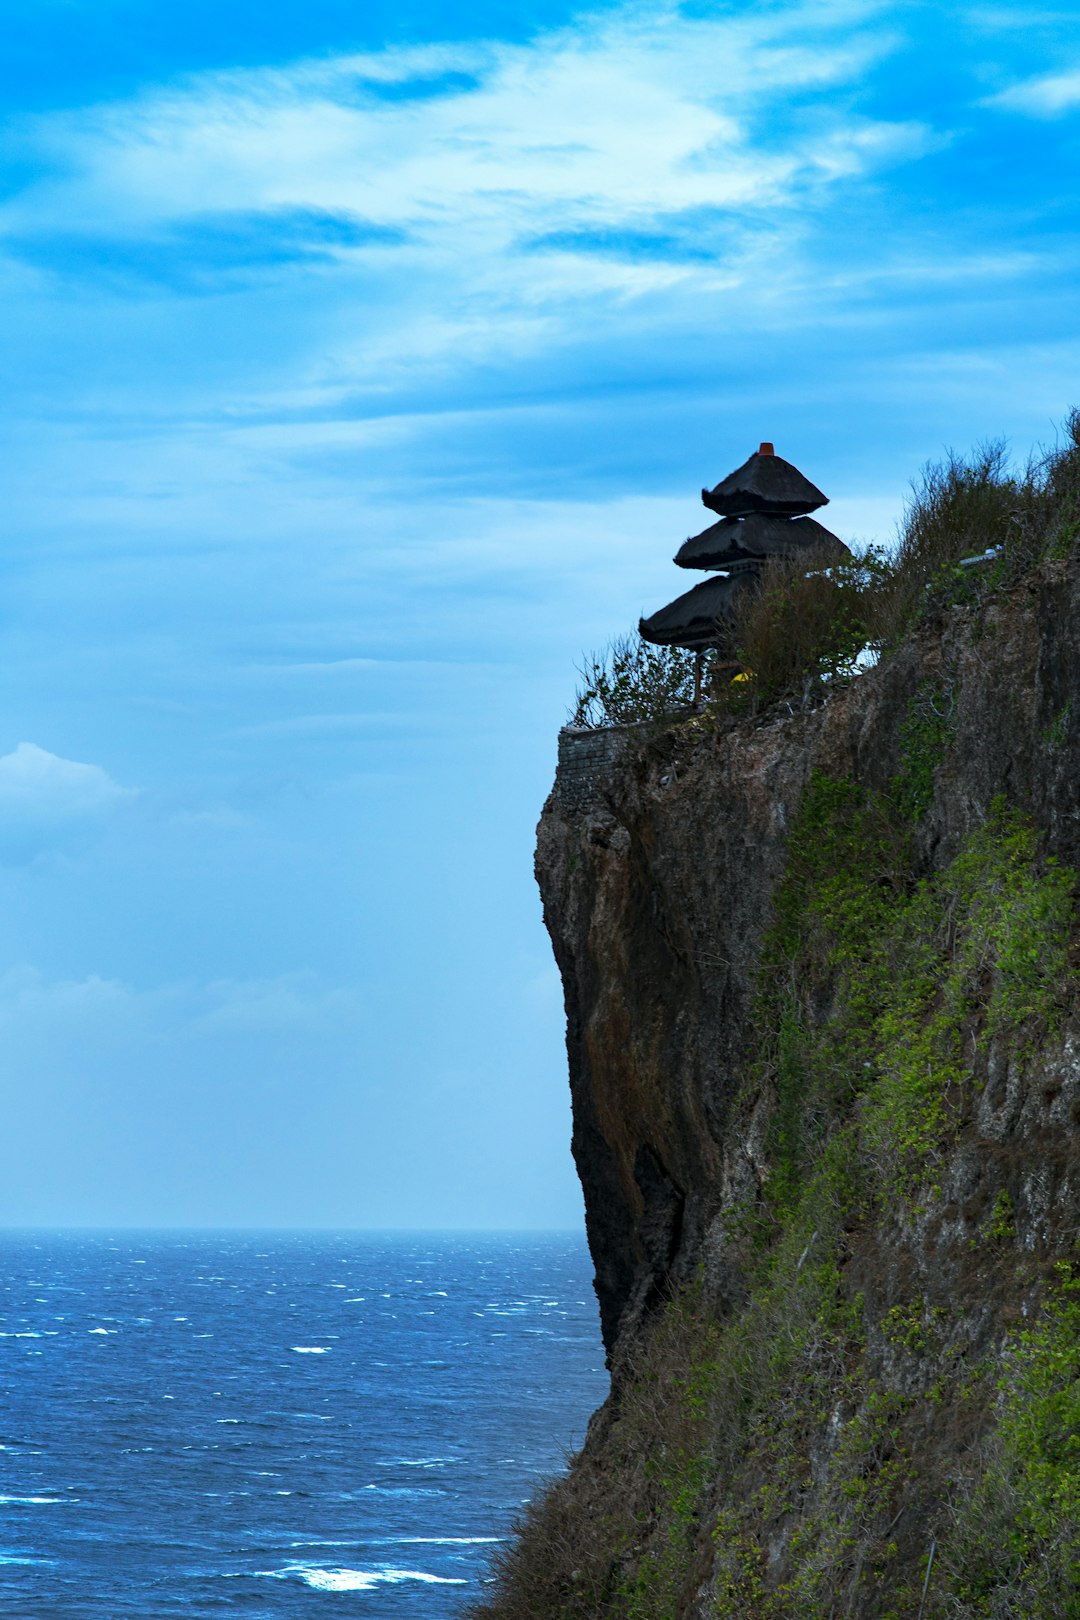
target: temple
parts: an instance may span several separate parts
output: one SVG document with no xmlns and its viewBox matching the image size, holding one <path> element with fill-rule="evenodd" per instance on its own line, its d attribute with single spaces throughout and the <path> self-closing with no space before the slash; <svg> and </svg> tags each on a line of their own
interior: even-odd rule
<svg viewBox="0 0 1080 1620">
<path fill-rule="evenodd" d="M 654 645 L 679 647 L 698 653 L 723 645 L 737 598 L 753 585 L 770 559 L 805 554 L 835 562 L 851 554 L 842 541 L 808 514 L 827 504 L 827 497 L 793 465 L 775 454 L 773 444 L 766 442 L 743 465 L 710 490 L 702 489 L 702 503 L 721 519 L 682 544 L 674 560 L 681 567 L 717 572 L 719 577 L 701 583 L 638 624 L 641 636 Z"/>
</svg>

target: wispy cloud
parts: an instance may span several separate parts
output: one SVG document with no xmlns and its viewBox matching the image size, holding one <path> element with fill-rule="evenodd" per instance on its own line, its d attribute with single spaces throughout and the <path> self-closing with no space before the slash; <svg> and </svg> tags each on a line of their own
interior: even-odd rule
<svg viewBox="0 0 1080 1620">
<path fill-rule="evenodd" d="M 101 766 L 64 759 L 33 743 L 21 742 L 13 751 L 0 758 L 0 864 L 23 865 L 44 856 L 67 856 L 83 848 L 95 837 L 118 809 L 138 799 L 137 791 L 120 786 Z"/>
<path fill-rule="evenodd" d="M 158 418 L 193 425 L 187 442 L 220 454 L 271 458 L 300 482 L 316 473 L 365 479 L 366 494 L 397 492 L 406 466 L 452 492 L 471 491 L 509 464 L 528 479 L 515 446 L 528 441 L 531 465 L 545 462 L 547 434 L 582 435 L 565 425 L 588 389 L 611 398 L 627 387 L 708 391 L 721 333 L 724 366 L 749 379 L 784 339 L 831 374 L 858 362 L 871 327 L 887 345 L 923 290 L 921 325 L 952 330 L 968 318 L 953 307 L 966 287 L 1009 286 L 1040 272 L 1004 243 L 977 192 L 935 211 L 922 176 L 964 142 L 972 104 L 881 92 L 921 50 L 908 9 L 874 0 L 808 0 L 701 17 L 665 0 L 589 14 L 526 43 L 479 42 L 366 52 L 271 69 L 205 73 L 113 103 L 26 122 L 18 133 L 22 183 L 0 208 L 0 275 L 6 241 L 9 308 L 34 306 L 23 322 L 69 354 L 93 348 L 72 385 L 69 409 L 101 422 L 119 414 L 132 437 Z M 258 425 L 262 440 L 223 437 L 225 422 Z M 88 339 L 84 300 L 92 300 L 103 341 Z M 576 469 L 557 466 L 565 490 Z"/>
<path fill-rule="evenodd" d="M 277 718 L 249 726 L 237 728 L 237 736 L 304 739 L 324 739 L 331 736 L 370 731 L 413 729 L 424 724 L 421 716 L 390 711 L 381 713 L 369 712 L 308 714 Z"/>
<path fill-rule="evenodd" d="M 91 974 L 81 978 L 55 978 L 25 964 L 0 974 L 0 1027 L 26 1034 L 38 1031 L 72 1038 L 102 1032 L 118 1040 L 160 1043 L 180 1038 L 201 1041 L 227 1035 L 262 1034 L 267 1036 L 325 1034 L 356 1023 L 363 1015 L 366 1003 L 356 988 L 325 983 L 315 972 L 304 970 L 263 978 L 168 983 L 141 987 L 123 980 Z"/>
<path fill-rule="evenodd" d="M 1080 65 L 1069 70 L 1025 79 L 986 99 L 983 105 L 1042 119 L 1060 118 L 1080 107 Z"/>
<path fill-rule="evenodd" d="M 0 817 L 51 823 L 100 814 L 132 796 L 133 790 L 122 788 L 99 766 L 65 759 L 24 740 L 10 753 L 0 758 Z"/>
<path fill-rule="evenodd" d="M 682 263 L 711 254 L 650 225 L 653 215 L 697 209 L 783 210 L 818 188 L 919 152 L 929 137 L 922 123 L 870 119 L 841 104 L 829 112 L 826 93 L 853 83 L 894 46 L 871 4 L 805 4 L 726 18 L 689 18 L 667 4 L 590 19 L 525 46 L 492 45 L 397 51 L 299 65 L 290 70 L 206 75 L 178 88 L 41 123 L 32 138 L 51 170 L 9 202 L 2 221 L 12 253 L 52 269 L 159 279 L 168 252 L 195 278 L 219 272 L 224 290 L 239 261 L 264 269 L 360 256 L 373 246 L 395 246 L 420 267 L 454 257 L 474 282 L 492 288 L 506 275 L 505 253 L 518 240 L 539 241 L 593 258 L 602 239 Z M 533 267 L 512 274 L 500 300 L 561 294 L 561 275 Z M 812 127 L 769 133 L 769 104 L 803 98 L 819 103 Z M 651 286 L 615 275 L 607 283 L 631 294 Z"/>
</svg>

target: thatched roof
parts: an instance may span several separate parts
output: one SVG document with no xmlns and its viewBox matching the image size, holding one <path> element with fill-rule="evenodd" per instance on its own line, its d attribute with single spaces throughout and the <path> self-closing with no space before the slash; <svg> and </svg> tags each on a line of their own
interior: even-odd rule
<svg viewBox="0 0 1080 1620">
<path fill-rule="evenodd" d="M 795 516 L 807 513 L 827 503 L 827 497 L 790 463 L 774 454 L 771 444 L 763 443 L 759 451 L 713 489 L 702 491 L 702 503 L 721 516 L 735 516 L 758 512 L 782 516 Z"/>
<path fill-rule="evenodd" d="M 851 555 L 848 547 L 826 528 L 810 517 L 784 518 L 758 512 L 742 517 L 726 517 L 683 543 L 674 559 L 679 566 L 698 569 L 723 569 L 744 561 L 775 556 L 793 555 L 803 551 L 817 551 L 837 560 Z"/>
<path fill-rule="evenodd" d="M 701 583 L 649 617 L 639 620 L 639 632 L 645 640 L 659 646 L 676 646 L 695 651 L 721 644 L 724 634 L 724 621 L 730 618 L 735 598 L 754 583 L 753 575 L 720 576 Z"/>
</svg>

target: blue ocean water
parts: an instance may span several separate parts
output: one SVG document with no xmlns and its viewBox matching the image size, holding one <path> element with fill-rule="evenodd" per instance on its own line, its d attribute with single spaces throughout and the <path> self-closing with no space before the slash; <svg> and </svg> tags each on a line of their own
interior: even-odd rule
<svg viewBox="0 0 1080 1620">
<path fill-rule="evenodd" d="M 607 1392 L 588 1257 L 577 1235 L 153 1234 L 35 1234 L 2 1237 L 0 1448 L 0 1613 L 24 1620 L 157 1620 L 165 1616 L 395 1620 L 452 1617 L 481 1592 L 489 1557 L 523 1503 L 581 1441 L 588 1415 Z"/>
</svg>

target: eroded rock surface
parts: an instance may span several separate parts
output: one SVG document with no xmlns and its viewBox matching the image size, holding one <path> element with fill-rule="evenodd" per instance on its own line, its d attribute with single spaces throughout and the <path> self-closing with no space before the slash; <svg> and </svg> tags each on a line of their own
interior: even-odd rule
<svg viewBox="0 0 1080 1620">
<path fill-rule="evenodd" d="M 849 783 L 865 803 L 899 804 L 896 782 L 922 769 L 926 803 L 912 799 L 897 906 L 945 873 L 1003 808 L 1035 833 L 1039 860 L 1080 866 L 1080 578 L 1075 564 L 1050 563 L 1022 587 L 973 607 L 952 607 L 898 652 L 814 709 L 608 733 L 563 733 L 558 778 L 539 825 L 536 871 L 565 992 L 574 1138 L 613 1392 L 568 1480 L 538 1510 L 491 1614 L 681 1616 L 888 1615 L 916 1607 L 930 1549 L 938 1551 L 925 1614 L 1014 1614 L 1005 1597 L 983 1610 L 963 1585 L 981 1558 L 950 1530 L 985 1490 L 1000 1410 L 997 1388 L 1060 1279 L 1053 1263 L 1074 1254 L 1080 1225 L 1080 1032 L 1071 974 L 1047 991 L 1056 1010 L 1017 1029 L 991 1026 L 991 988 L 971 998 L 954 1080 L 943 1082 L 943 1120 L 917 1190 L 908 1168 L 893 1198 L 879 1162 L 854 1167 L 872 1189 L 845 1203 L 831 1238 L 827 1299 L 848 1326 L 791 1325 L 793 1368 L 778 1384 L 748 1372 L 744 1428 L 724 1415 L 739 1399 L 708 1360 L 743 1355 L 740 1322 L 777 1332 L 776 1278 L 795 1296 L 825 1240 L 812 1229 L 784 1273 L 785 1219 L 798 1234 L 798 1202 L 776 1203 L 778 1046 L 762 1002 L 762 952 L 812 781 Z M 883 1140 L 858 1076 L 820 1127 L 820 1146 Z M 825 1040 L 849 970 L 827 956 L 820 983 L 792 988 L 802 1030 Z M 658 1438 L 674 1419 L 641 1409 L 649 1377 L 703 1393 L 682 1437 Z M 573 1565 L 520 1595 L 530 1548 L 549 1547 L 558 1521 Z M 775 1410 L 793 1379 L 790 1409 L 771 1439 L 757 1398 Z M 764 1261 L 745 1234 L 754 1220 L 771 1222 Z M 947 905 L 928 948 L 949 954 Z M 986 958 L 987 985 L 1012 969 Z M 933 737 L 934 757 L 918 757 L 921 737 Z M 678 1312 L 692 1326 L 676 1347 Z M 798 1379 L 818 1393 L 799 1404 Z"/>
</svg>

